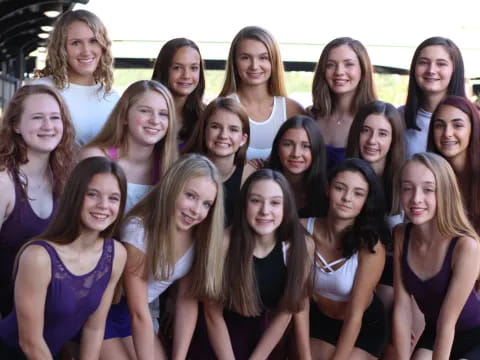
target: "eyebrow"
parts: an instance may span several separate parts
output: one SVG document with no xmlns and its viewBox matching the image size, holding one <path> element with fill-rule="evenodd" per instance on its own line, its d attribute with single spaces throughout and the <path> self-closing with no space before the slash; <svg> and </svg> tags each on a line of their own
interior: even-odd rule
<svg viewBox="0 0 480 360">
<path fill-rule="evenodd" d="M 270 198 L 263 195 L 251 192 L 250 195 L 251 196 L 256 196 L 266 199 Z M 283 199 L 283 195 L 275 196 L 269 197 L 272 199 Z"/>
</svg>

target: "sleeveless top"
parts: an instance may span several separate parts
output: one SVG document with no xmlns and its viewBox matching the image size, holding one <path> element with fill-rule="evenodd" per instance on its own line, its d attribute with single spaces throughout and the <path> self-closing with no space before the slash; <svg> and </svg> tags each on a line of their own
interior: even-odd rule
<svg viewBox="0 0 480 360">
<path fill-rule="evenodd" d="M 267 159 L 270 155 L 273 140 L 280 127 L 287 119 L 286 104 L 286 98 L 281 96 L 274 96 L 274 102 L 272 111 L 268 119 L 261 122 L 257 122 L 249 117 L 250 129 L 250 139 L 249 146 L 247 150 L 247 159 Z M 237 94 L 233 92 L 229 97 L 241 102 Z"/>
<path fill-rule="evenodd" d="M 127 185 L 127 192 L 125 208 L 125 214 L 135 205 L 142 199 L 145 197 L 148 192 L 152 189 L 153 185 L 132 183 L 128 182 Z M 112 147 L 105 150 L 110 160 L 117 162 L 119 157 L 118 149 Z M 155 156 L 154 167 L 154 171 L 153 182 L 154 184 L 158 182 L 158 173 L 159 165 L 157 159 L 156 161 L 157 156 Z"/>
<path fill-rule="evenodd" d="M 168 280 L 155 280 L 151 273 L 149 275 L 147 287 L 148 295 L 148 302 L 151 303 L 171 285 L 175 281 L 183 277 L 190 271 L 194 258 L 194 245 L 192 245 L 176 263 L 173 271 Z M 139 218 L 135 218 L 129 220 L 122 230 L 122 234 L 121 238 L 123 242 L 130 244 L 144 253 L 146 252 L 145 234 L 144 230 L 143 223 Z"/>
<path fill-rule="evenodd" d="M 325 260 L 318 250 L 314 253 L 316 258 L 315 264 L 314 287 L 315 293 L 325 298 L 335 301 L 345 302 L 349 300 L 354 285 L 358 263 L 358 252 L 355 252 L 349 259 L 341 258 L 329 263 Z M 307 223 L 307 232 L 313 236 L 315 218 L 308 218 Z M 335 270 L 333 266 L 342 262 L 345 263 Z"/>
<path fill-rule="evenodd" d="M 50 350 L 54 354 L 59 352 L 61 348 L 66 342 L 75 337 L 91 314 L 98 308 L 106 288 L 110 280 L 114 255 L 114 239 L 104 239 L 102 255 L 93 270 L 83 275 L 73 275 L 61 260 L 54 247 L 44 240 L 33 241 L 29 246 L 33 244 L 44 247 L 50 256 L 51 262 L 51 280 L 47 289 L 44 313 L 44 325 L 43 336 Z M 13 348 L 18 348 L 18 326 L 15 308 L 8 317 L 0 321 L 0 339 Z"/>
<path fill-rule="evenodd" d="M 408 258 L 410 235 L 412 226 L 410 222 L 406 227 L 405 231 L 402 258 L 402 272 L 403 282 L 406 290 L 409 294 L 413 295 L 420 309 L 423 313 L 427 324 L 436 324 L 442 306 L 450 284 L 450 280 L 452 276 L 452 259 L 454 250 L 459 238 L 453 238 L 449 245 L 440 271 L 435 275 L 427 280 L 423 280 L 418 277 L 408 263 Z M 473 288 L 458 318 L 456 325 L 456 330 L 464 330 L 474 328 L 480 326 L 480 294 Z"/>
<path fill-rule="evenodd" d="M 43 232 L 45 230 L 57 208 L 58 201 L 53 198 L 53 204 L 52 211 L 49 217 L 45 218 L 40 218 L 33 210 L 28 199 L 23 196 L 21 186 L 22 185 L 13 177 L 15 192 L 15 203 L 11 213 L 2 225 L 0 233 L 0 312 L 9 312 L 13 304 L 13 269 L 15 258 L 19 250 L 27 241 Z M 4 305 L 10 309 L 3 309 Z"/>
<path fill-rule="evenodd" d="M 267 309 L 272 309 L 276 307 L 283 295 L 287 278 L 286 257 L 286 245 L 282 242 L 277 242 L 277 243 L 271 252 L 265 258 L 258 258 L 254 256 L 254 264 L 255 276 L 257 283 L 260 297 L 263 307 Z"/>
<path fill-rule="evenodd" d="M 329 145 L 326 145 L 327 169 L 328 170 L 334 169 L 333 168 L 344 160 L 346 155 L 346 148 L 342 147 L 337 147 Z"/>
<path fill-rule="evenodd" d="M 224 187 L 224 197 L 225 219 L 225 227 L 227 227 L 231 224 L 233 219 L 234 209 L 238 202 L 241 185 L 241 182 L 243 173 L 244 165 L 236 166 L 236 168 L 232 175 L 223 183 Z"/>
</svg>

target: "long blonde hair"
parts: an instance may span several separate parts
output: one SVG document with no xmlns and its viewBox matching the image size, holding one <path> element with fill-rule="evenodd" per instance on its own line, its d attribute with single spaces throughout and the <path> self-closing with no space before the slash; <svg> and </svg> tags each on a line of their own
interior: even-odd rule
<svg viewBox="0 0 480 360">
<path fill-rule="evenodd" d="M 240 85 L 240 80 L 236 64 L 236 54 L 237 48 L 241 40 L 246 39 L 250 39 L 259 41 L 263 43 L 267 49 L 271 66 L 271 75 L 268 84 L 268 90 L 271 96 L 287 96 L 284 78 L 284 69 L 279 46 L 274 37 L 266 30 L 257 26 L 248 26 L 239 31 L 233 40 L 231 44 L 227 61 L 225 82 L 221 91 L 219 97 L 224 97 L 237 92 Z"/>
<path fill-rule="evenodd" d="M 403 170 L 408 163 L 413 162 L 417 162 L 428 168 L 433 174 L 435 178 L 436 188 L 436 214 L 435 219 L 437 227 L 441 235 L 447 237 L 457 237 L 466 236 L 474 238 L 476 241 L 480 241 L 479 237 L 467 216 L 461 193 L 458 186 L 456 177 L 454 172 L 447 160 L 437 154 L 426 152 L 414 154 L 412 159 L 405 162 L 398 173 L 394 190 L 394 208 L 399 210 L 400 206 L 401 178 Z"/>
<path fill-rule="evenodd" d="M 91 30 L 102 49 L 102 55 L 93 76 L 95 81 L 100 84 L 106 93 L 110 92 L 113 82 L 113 58 L 111 52 L 111 41 L 108 35 L 106 27 L 96 15 L 86 10 L 72 10 L 64 13 L 56 22 L 54 29 L 51 33 L 47 49 L 46 65 L 44 69 L 37 71 L 37 75 L 42 77 L 49 76 L 53 78 L 55 85 L 58 89 L 63 89 L 68 86 L 69 82 L 68 77 L 68 67 L 66 47 L 68 31 L 68 28 L 73 22 L 78 21 L 84 22 Z"/>
<path fill-rule="evenodd" d="M 125 221 L 138 219 L 142 221 L 145 233 L 146 251 L 146 273 L 160 281 L 168 279 L 174 271 L 174 250 L 176 239 L 175 215 L 173 211 L 177 198 L 189 180 L 196 177 L 207 177 L 215 183 L 217 190 L 215 201 L 208 214 L 207 218 L 195 227 L 193 235 L 195 242 L 195 258 L 191 272 L 193 276 L 191 294 L 197 298 L 219 299 L 222 294 L 222 283 L 224 259 L 223 252 L 223 226 L 224 222 L 223 187 L 218 171 L 212 162 L 205 157 L 197 154 L 190 154 L 182 157 L 174 163 L 161 180 L 144 199 L 139 202 L 128 214 Z"/>
<path fill-rule="evenodd" d="M 158 167 L 159 173 L 153 177 L 160 178 L 174 162 L 178 157 L 178 149 L 176 133 L 176 124 L 175 109 L 172 97 L 170 91 L 162 84 L 154 80 L 141 80 L 130 85 L 125 91 L 121 97 L 101 130 L 84 148 L 97 147 L 104 151 L 110 147 L 118 148 L 121 156 L 128 153 L 128 143 L 127 139 L 128 131 L 128 125 L 124 124 L 127 119 L 130 108 L 138 101 L 139 97 L 149 91 L 156 92 L 163 96 L 167 104 L 168 112 L 168 128 L 164 138 L 155 145 L 155 151 L 161 166 Z"/>
</svg>

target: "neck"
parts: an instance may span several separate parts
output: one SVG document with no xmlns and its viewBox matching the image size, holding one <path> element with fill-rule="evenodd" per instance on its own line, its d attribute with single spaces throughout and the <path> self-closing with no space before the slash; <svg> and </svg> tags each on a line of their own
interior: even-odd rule
<svg viewBox="0 0 480 360">
<path fill-rule="evenodd" d="M 385 164 L 386 160 L 385 158 L 380 161 L 369 163 L 375 172 L 377 176 L 382 177 L 385 169 Z"/>
<path fill-rule="evenodd" d="M 447 93 L 437 93 L 433 94 L 430 94 L 423 97 L 421 105 L 421 108 L 428 112 L 433 113 L 436 108 L 441 101 L 445 98 L 446 94 Z"/>
<path fill-rule="evenodd" d="M 415 233 L 414 239 L 419 242 L 425 244 L 429 246 L 435 243 L 440 239 L 444 237 L 440 233 L 436 224 L 436 218 L 434 218 L 429 221 L 423 224 L 413 225 L 412 229 Z"/>
<path fill-rule="evenodd" d="M 236 167 L 234 161 L 235 154 L 232 154 L 228 156 L 216 156 L 215 154 L 209 153 L 207 155 L 210 160 L 214 163 L 218 170 L 221 176 L 223 181 L 226 181 L 231 175 L 235 169 Z"/>
<path fill-rule="evenodd" d="M 174 102 L 175 112 L 175 116 L 177 124 L 177 131 L 181 131 L 179 130 L 182 129 L 183 125 L 183 108 L 186 102 L 187 97 L 180 96 L 176 96 L 173 98 Z"/>
<path fill-rule="evenodd" d="M 274 232 L 270 234 L 266 235 L 260 235 L 256 234 L 254 235 L 255 243 L 255 248 L 254 252 L 256 253 L 263 254 L 267 253 L 274 247 L 276 242 L 275 236 Z"/>
<path fill-rule="evenodd" d="M 96 84 L 96 82 L 93 76 L 80 76 L 80 75 L 69 72 L 68 77 L 68 81 L 73 84 L 85 86 L 91 86 Z"/>
<path fill-rule="evenodd" d="M 463 177 L 463 175 L 468 175 L 467 159 L 466 152 L 463 152 L 463 153 L 449 159 L 448 160 L 454 171 L 458 178 Z"/>
<path fill-rule="evenodd" d="M 122 154 L 122 157 L 126 159 L 130 162 L 136 163 L 136 164 L 149 161 L 152 157 L 154 148 L 155 145 L 141 145 L 132 140 L 129 136 L 127 139 L 128 143 L 128 154 Z"/>
<path fill-rule="evenodd" d="M 268 93 L 267 83 L 259 85 L 253 86 L 245 85 L 238 88 L 237 94 L 241 102 L 250 103 L 259 103 L 265 101 L 270 101 L 274 97 Z"/>
<path fill-rule="evenodd" d="M 104 240 L 104 239 L 100 237 L 100 233 L 98 231 L 83 229 L 80 233 L 80 234 L 71 244 L 71 246 L 80 251 L 88 249 L 92 249 L 97 244 L 99 240 Z"/>
<path fill-rule="evenodd" d="M 335 107 L 334 114 L 338 115 L 339 116 L 352 116 L 351 107 L 354 95 L 353 93 L 348 93 L 344 94 L 336 95 L 335 100 Z"/>
<path fill-rule="evenodd" d="M 331 212 L 328 212 L 326 220 L 326 228 L 329 236 L 328 237 L 336 242 L 339 242 L 342 236 L 345 232 L 347 228 L 353 224 L 354 220 L 350 219 L 338 219 L 331 215 Z"/>
<path fill-rule="evenodd" d="M 50 153 L 35 153 L 28 150 L 27 151 L 28 162 L 20 166 L 20 168 L 25 175 L 29 178 L 37 178 L 46 176 L 49 171 L 49 165 Z"/>
</svg>

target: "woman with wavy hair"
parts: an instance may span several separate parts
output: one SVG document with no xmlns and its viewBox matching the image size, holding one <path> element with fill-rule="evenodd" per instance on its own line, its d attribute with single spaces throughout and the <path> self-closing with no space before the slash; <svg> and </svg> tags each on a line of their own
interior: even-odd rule
<svg viewBox="0 0 480 360">
<path fill-rule="evenodd" d="M 42 85 L 35 86 L 27 85 L 17 90 L 7 106 L 0 129 L 0 219 L 0 314 L 5 317 L 12 309 L 13 301 L 13 282 L 12 277 L 14 260 L 19 250 L 27 241 L 45 230 L 54 213 L 68 175 L 74 163 L 74 131 L 67 108 L 58 92 L 50 87 Z"/>
<path fill-rule="evenodd" d="M 291 116 L 304 113 L 303 108 L 295 101 L 287 97 L 284 80 L 284 69 L 278 44 L 272 35 L 265 29 L 255 26 L 248 26 L 238 32 L 231 44 L 227 61 L 225 82 L 219 96 L 224 97 L 232 97 L 241 103 L 246 109 L 249 117 L 251 137 L 247 155 L 247 159 L 267 159 L 270 153 L 272 141 L 281 124 Z"/>
<path fill-rule="evenodd" d="M 394 317 L 394 332 L 393 337 L 398 359 L 408 359 L 413 350 L 413 359 L 480 359 L 480 297 L 475 285 L 479 278 L 480 270 L 480 250 L 479 237 L 468 219 L 455 175 L 447 160 L 438 155 L 430 153 L 417 153 L 401 167 L 395 189 L 395 200 L 397 206 L 401 205 L 409 222 L 396 228 L 394 232 L 395 290 Z M 425 317 L 426 326 L 415 348 L 412 349 L 410 334 L 411 323 L 412 295 Z"/>
<path fill-rule="evenodd" d="M 330 41 L 323 49 L 316 67 L 312 87 L 312 96 L 313 104 L 310 109 L 311 116 L 317 121 L 326 144 L 327 154 L 327 168 L 331 169 L 345 158 L 345 149 L 350 128 L 354 117 L 360 106 L 373 101 L 377 98 L 374 86 L 372 65 L 366 49 L 360 41 L 347 37 L 341 37 Z"/>
<path fill-rule="evenodd" d="M 163 45 L 158 55 L 153 69 L 152 80 L 157 80 L 166 86 L 172 94 L 175 106 L 176 118 L 178 133 L 178 137 L 180 144 L 186 143 L 192 135 L 195 125 L 199 120 L 204 108 L 203 98 L 205 89 L 205 85 L 204 62 L 197 44 L 192 40 L 184 38 L 176 38 L 168 41 Z"/>
<path fill-rule="evenodd" d="M 55 87 L 60 92 L 69 108 L 76 131 L 76 142 L 82 146 L 92 139 L 99 131 L 106 121 L 119 97 L 116 91 L 112 89 L 113 79 L 111 45 L 105 26 L 96 15 L 86 10 L 72 10 L 64 13 L 57 21 L 51 34 L 47 49 L 46 67 L 37 73 L 41 78 L 33 81 L 34 84 L 44 84 Z"/>
</svg>

